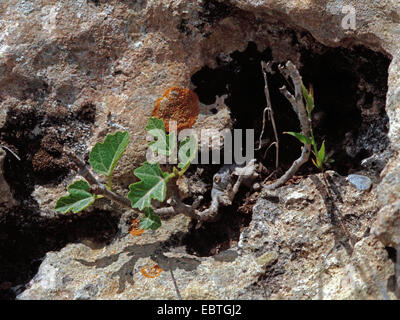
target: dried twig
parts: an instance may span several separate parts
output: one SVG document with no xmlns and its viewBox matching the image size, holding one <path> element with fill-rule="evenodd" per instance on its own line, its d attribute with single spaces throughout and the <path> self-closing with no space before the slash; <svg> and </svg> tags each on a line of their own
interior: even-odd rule
<svg viewBox="0 0 400 320">
<path fill-rule="evenodd" d="M 272 73 L 271 62 L 266 63 L 262 60 L 261 64 L 264 80 L 264 91 L 266 99 L 267 105 L 263 112 L 263 122 L 262 129 L 259 140 L 259 150 L 262 146 L 261 140 L 264 133 L 265 127 L 265 115 L 268 111 L 268 119 L 271 121 L 274 133 L 275 138 L 275 142 L 274 142 L 268 147 L 267 152 L 272 145 L 275 145 L 276 151 L 276 162 L 275 160 L 276 169 L 278 169 L 279 163 L 279 139 L 278 135 L 272 107 L 270 95 L 268 85 L 267 72 Z"/>
<path fill-rule="evenodd" d="M 264 159 L 265 159 L 267 154 L 269 150 L 272 146 L 276 145 L 276 142 L 274 142 L 270 144 L 264 153 L 263 158 Z M 275 172 L 277 169 L 278 168 L 275 168 Z"/>
<path fill-rule="evenodd" d="M 170 205 L 170 207 L 156 209 L 155 212 L 160 215 L 171 215 L 179 213 L 183 213 L 187 216 L 202 222 L 210 222 L 214 221 L 218 218 L 219 208 L 222 205 L 226 205 L 227 203 L 231 203 L 238 191 L 241 184 L 250 179 L 256 175 L 255 158 L 242 168 L 237 167 L 230 174 L 238 176 L 236 181 L 231 190 L 226 190 L 226 193 L 222 194 L 217 192 L 212 192 L 212 198 L 210 207 L 202 211 L 197 210 L 200 201 L 195 201 L 192 206 L 184 204 L 175 192 L 168 201 Z"/>
<path fill-rule="evenodd" d="M 265 107 L 263 111 L 263 120 L 261 133 L 260 133 L 258 146 L 255 150 L 255 151 L 259 151 L 263 146 L 262 138 L 264 134 L 265 127 L 266 121 L 266 112 L 268 111 L 268 107 Z"/>
<path fill-rule="evenodd" d="M 302 80 L 298 70 L 294 64 L 290 61 L 286 62 L 286 67 L 278 66 L 281 72 L 287 80 L 291 79 L 294 85 L 295 91 L 294 97 L 287 89 L 284 85 L 280 90 L 283 95 L 284 95 L 291 104 L 293 109 L 297 115 L 299 120 L 302 133 L 305 137 L 310 137 L 310 129 L 308 121 L 307 112 L 303 102 L 302 87 Z M 298 170 L 302 165 L 308 161 L 310 155 L 311 149 L 311 144 L 307 144 L 302 147 L 302 151 L 301 155 L 297 160 L 293 162 L 292 166 L 288 169 L 282 177 L 278 179 L 275 183 L 264 186 L 268 189 L 275 189 L 281 186 L 289 180 Z"/>
</svg>

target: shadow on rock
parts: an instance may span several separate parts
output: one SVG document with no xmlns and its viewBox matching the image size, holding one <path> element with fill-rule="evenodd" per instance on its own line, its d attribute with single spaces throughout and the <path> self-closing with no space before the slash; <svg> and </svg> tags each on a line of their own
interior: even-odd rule
<svg viewBox="0 0 400 320">
<path fill-rule="evenodd" d="M 171 238 L 175 238 L 178 234 L 172 234 L 169 240 L 141 245 L 130 245 L 124 248 L 124 250 L 116 254 L 100 258 L 92 262 L 81 259 L 74 259 L 78 262 L 86 266 L 101 269 L 108 267 L 119 260 L 120 255 L 127 253 L 129 260 L 122 265 L 118 270 L 112 273 L 112 277 L 119 276 L 119 288 L 117 293 L 120 293 L 124 291 L 127 283 L 134 286 L 134 282 L 133 278 L 135 266 L 139 258 L 147 258 L 149 257 L 159 265 L 165 271 L 180 269 L 187 271 L 193 271 L 200 265 L 200 261 L 196 258 L 184 257 L 174 258 L 176 257 L 168 257 L 164 254 L 173 246 L 168 244 Z"/>
</svg>

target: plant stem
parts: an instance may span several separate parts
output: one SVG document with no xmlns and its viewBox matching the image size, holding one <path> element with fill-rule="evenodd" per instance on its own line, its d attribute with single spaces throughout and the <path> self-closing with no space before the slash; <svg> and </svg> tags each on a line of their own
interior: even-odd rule
<svg viewBox="0 0 400 320">
<path fill-rule="evenodd" d="M 310 125 L 310 133 L 312 141 L 312 145 L 314 150 L 315 157 L 317 157 L 318 152 L 316 144 L 314 135 L 312 126 L 310 117 L 309 119 Z"/>
<path fill-rule="evenodd" d="M 112 179 L 111 175 L 107 177 L 107 187 L 111 192 L 112 190 Z"/>
<path fill-rule="evenodd" d="M 164 179 L 166 184 L 169 180 L 170 180 L 180 176 L 179 174 L 179 170 L 178 172 L 177 170 L 174 166 L 173 171 L 173 172 L 168 174 Z"/>
<path fill-rule="evenodd" d="M 79 157 L 73 152 L 67 149 L 63 150 L 74 162 L 78 168 L 80 174 L 88 181 L 96 195 L 100 195 L 105 197 L 119 204 L 124 207 L 131 209 L 131 205 L 130 201 L 126 198 L 119 195 L 113 192 L 101 183 L 94 175 L 83 160 Z"/>
<path fill-rule="evenodd" d="M 185 167 L 180 170 L 178 174 L 179 176 L 180 177 L 184 175 L 184 174 L 188 169 L 191 163 L 190 161 L 186 166 L 185 164 Z"/>
</svg>

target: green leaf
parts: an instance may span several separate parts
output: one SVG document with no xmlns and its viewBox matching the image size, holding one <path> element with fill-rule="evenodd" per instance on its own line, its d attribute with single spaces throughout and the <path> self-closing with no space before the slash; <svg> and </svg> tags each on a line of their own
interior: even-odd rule
<svg viewBox="0 0 400 320">
<path fill-rule="evenodd" d="M 191 135 L 181 142 L 180 145 L 178 155 L 180 161 L 178 165 L 178 168 L 182 169 L 188 166 L 195 159 L 198 149 L 198 145 L 197 138 L 193 135 Z"/>
<path fill-rule="evenodd" d="M 156 129 L 161 130 L 165 132 L 165 126 L 163 120 L 153 117 L 149 118 L 149 119 L 145 128 L 148 132 L 151 130 Z"/>
<path fill-rule="evenodd" d="M 300 133 L 290 132 L 285 132 L 283 133 L 291 135 L 295 137 L 301 142 L 304 144 L 311 144 L 312 142 L 310 138 Z"/>
<path fill-rule="evenodd" d="M 167 156 L 171 156 L 175 150 L 176 146 L 176 132 L 171 132 L 168 136 L 165 132 L 164 122 L 161 120 L 153 117 L 148 120 L 146 127 L 147 132 L 153 136 L 158 140 L 149 142 L 149 147 L 157 154 L 159 154 Z"/>
<path fill-rule="evenodd" d="M 303 83 L 302 86 L 302 91 L 304 99 L 306 103 L 306 107 L 308 114 L 309 118 L 311 115 L 312 110 L 313 112 L 314 106 L 314 99 L 312 91 L 312 87 L 310 87 L 310 91 L 308 91 L 304 85 Z"/>
<path fill-rule="evenodd" d="M 67 190 L 69 194 L 58 199 L 55 208 L 56 212 L 66 213 L 71 210 L 75 213 L 82 211 L 90 205 L 93 204 L 97 196 L 89 192 L 90 187 L 88 183 L 84 180 L 79 180 L 68 186 Z"/>
<path fill-rule="evenodd" d="M 158 229 L 161 225 L 161 220 L 159 216 L 154 213 L 153 209 L 149 207 L 150 208 L 145 208 L 144 212 L 145 216 L 146 217 L 141 218 L 139 225 L 140 228 L 144 230 L 149 229 L 154 230 Z"/>
<path fill-rule="evenodd" d="M 319 151 L 318 152 L 318 160 L 321 165 L 325 162 L 325 142 L 324 140 Z"/>
<path fill-rule="evenodd" d="M 312 160 L 314 165 L 318 168 L 322 170 L 323 168 L 323 164 L 328 162 L 328 159 L 326 158 L 325 147 L 325 142 L 324 140 L 319 151 L 315 152 L 313 150 L 313 152 L 315 156 L 315 162 L 313 158 Z"/>
<path fill-rule="evenodd" d="M 167 156 L 171 156 L 175 150 L 176 146 L 176 136 L 175 132 L 171 132 L 171 133 L 167 135 L 163 131 L 156 129 L 154 129 L 148 132 L 153 136 L 158 139 L 155 141 L 151 141 L 149 144 L 150 149 L 151 149 L 157 154 L 159 154 Z"/>
<path fill-rule="evenodd" d="M 108 134 L 103 143 L 97 143 L 93 148 L 89 156 L 89 162 L 96 173 L 107 175 L 105 176 L 110 176 L 115 168 L 118 161 L 121 157 L 126 147 L 129 143 L 129 133 L 117 131 L 115 134 Z"/>
<path fill-rule="evenodd" d="M 130 185 L 129 188 L 130 190 L 127 196 L 130 201 L 133 208 L 137 208 L 141 210 L 146 207 L 150 207 L 152 199 L 158 200 L 162 202 L 166 197 L 166 183 L 168 179 L 168 173 L 164 173 L 160 168 L 159 164 L 151 164 L 146 161 L 143 165 L 135 170 L 134 173 L 141 181 Z"/>
</svg>

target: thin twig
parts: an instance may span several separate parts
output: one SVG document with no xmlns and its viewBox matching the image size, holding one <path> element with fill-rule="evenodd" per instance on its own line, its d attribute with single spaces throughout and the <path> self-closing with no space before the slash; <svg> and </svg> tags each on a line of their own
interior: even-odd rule
<svg viewBox="0 0 400 320">
<path fill-rule="evenodd" d="M 271 64 L 271 62 L 265 63 L 263 60 L 261 63 L 265 86 L 264 87 L 264 93 L 266 98 L 267 104 L 268 117 L 272 124 L 273 129 L 275 138 L 276 156 L 276 162 L 275 160 L 276 169 L 278 169 L 279 165 L 279 139 L 273 111 L 272 106 L 268 85 L 267 72 L 268 72 L 272 73 Z M 265 110 L 264 108 L 263 119 L 263 125 L 262 132 L 260 138 L 260 142 L 262 136 L 264 132 L 265 124 Z"/>
<path fill-rule="evenodd" d="M 276 142 L 274 142 L 270 144 L 264 153 L 263 158 L 264 159 L 265 159 L 267 154 L 269 150 L 272 146 L 276 145 Z M 278 168 L 274 169 L 277 170 L 277 169 Z"/>
<path fill-rule="evenodd" d="M 115 202 L 128 209 L 132 209 L 131 204 L 131 203 L 128 199 L 121 196 L 115 193 L 108 189 L 103 185 L 102 184 L 98 184 L 96 185 L 92 185 L 92 189 L 94 193 L 98 195 L 102 195 L 110 200 Z"/>
<path fill-rule="evenodd" d="M 202 211 L 197 210 L 197 206 L 199 205 L 200 201 L 195 201 L 192 206 L 183 203 L 179 197 L 175 192 L 169 200 L 170 207 L 166 207 L 157 209 L 156 208 L 155 213 L 159 215 L 171 215 L 179 213 L 182 213 L 189 217 L 197 220 L 201 222 L 211 222 L 216 221 L 218 217 L 219 209 L 220 205 L 224 203 L 221 198 L 220 194 L 216 193 L 216 195 L 212 197 L 210 207 Z M 230 202 L 232 201 L 237 193 L 241 184 L 256 174 L 255 159 L 252 159 L 245 167 L 241 168 L 237 168 L 230 174 L 239 176 L 238 177 L 236 182 L 230 191 L 227 191 L 227 196 Z"/>
<path fill-rule="evenodd" d="M 255 151 L 259 151 L 263 147 L 262 138 L 264 134 L 265 127 L 266 121 L 266 117 L 265 117 L 267 110 L 268 112 L 268 107 L 265 107 L 263 111 L 263 120 L 261 133 L 260 133 L 258 146 L 255 150 Z"/>
<path fill-rule="evenodd" d="M 293 109 L 297 115 L 299 120 L 302 133 L 305 137 L 310 137 L 310 129 L 308 121 L 307 112 L 303 102 L 302 87 L 302 80 L 298 70 L 294 64 L 290 61 L 287 61 L 285 69 L 282 65 L 279 68 L 281 72 L 287 80 L 291 78 L 292 81 L 295 88 L 295 93 L 294 97 L 287 89 L 284 85 L 280 90 L 283 95 L 284 95 L 291 104 Z M 281 186 L 289 180 L 298 170 L 302 165 L 308 161 L 310 155 L 311 149 L 311 144 L 305 144 L 302 148 L 302 152 L 300 156 L 285 173 L 282 177 L 278 179 L 275 183 L 265 186 L 265 188 L 270 189 L 275 189 Z"/>
<path fill-rule="evenodd" d="M 268 180 L 269 182 L 269 180 L 276 172 L 276 170 L 272 171 L 267 177 L 267 178 L 264 179 L 263 184 L 265 184 Z"/>
</svg>

